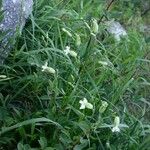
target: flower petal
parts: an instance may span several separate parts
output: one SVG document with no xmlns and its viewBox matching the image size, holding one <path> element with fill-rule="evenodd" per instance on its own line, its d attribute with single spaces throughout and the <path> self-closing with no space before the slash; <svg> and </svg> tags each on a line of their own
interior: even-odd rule
<svg viewBox="0 0 150 150">
<path fill-rule="evenodd" d="M 83 104 L 81 104 L 80 109 L 85 109 L 85 105 Z"/>
<path fill-rule="evenodd" d="M 112 129 L 112 132 L 120 132 L 120 128 L 118 126 L 114 126 Z"/>
<path fill-rule="evenodd" d="M 84 97 L 83 102 L 84 104 L 88 103 L 87 99 L 85 98 Z"/>
<path fill-rule="evenodd" d="M 93 109 L 93 105 L 90 103 L 86 103 L 86 108 L 91 109 Z"/>
<path fill-rule="evenodd" d="M 78 102 L 81 104 L 84 102 L 81 100 Z"/>
</svg>

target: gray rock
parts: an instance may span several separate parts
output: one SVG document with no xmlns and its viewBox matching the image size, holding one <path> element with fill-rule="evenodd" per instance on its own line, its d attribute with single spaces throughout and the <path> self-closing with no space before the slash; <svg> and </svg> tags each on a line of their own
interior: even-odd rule
<svg viewBox="0 0 150 150">
<path fill-rule="evenodd" d="M 15 39 L 15 35 L 18 30 L 21 34 L 21 32 L 25 24 L 26 20 L 32 12 L 33 0 L 2 0 L 2 6 L 1 10 L 3 11 L 3 18 L 1 22 L 0 23 L 0 32 L 5 33 L 5 34 L 1 41 L 0 42 L 0 64 L 2 64 L 5 59 L 8 55 L 13 46 L 13 45 L 12 41 Z"/>
<path fill-rule="evenodd" d="M 126 30 L 124 29 L 122 25 L 118 22 L 113 20 L 109 21 L 106 22 L 107 30 L 108 32 L 113 35 L 116 41 L 120 41 L 122 36 L 126 36 L 127 34 Z"/>
</svg>

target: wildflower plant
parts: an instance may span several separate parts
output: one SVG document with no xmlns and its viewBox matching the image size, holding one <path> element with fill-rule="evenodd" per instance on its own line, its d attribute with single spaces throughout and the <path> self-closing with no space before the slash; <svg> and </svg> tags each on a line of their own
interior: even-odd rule
<svg viewBox="0 0 150 150">
<path fill-rule="evenodd" d="M 33 13 L 22 32 L 21 36 L 17 38 L 14 47 L 5 64 L 0 66 L 0 149 L 16 149 L 21 150 L 26 149 L 49 150 L 82 150 L 127 149 L 135 150 L 139 149 L 144 150 L 149 149 L 149 132 L 150 128 L 149 119 L 149 92 L 150 79 L 149 76 L 149 53 L 148 40 L 135 24 L 138 25 L 144 24 L 145 17 L 142 21 L 135 18 L 135 14 L 140 11 L 140 7 L 134 2 L 125 0 L 119 1 L 79 0 L 73 1 L 45 0 L 36 0 L 34 3 Z M 123 32 L 123 39 L 121 32 L 117 36 L 114 23 L 118 22 Z M 106 22 L 113 20 L 110 30 L 106 26 Z"/>
</svg>

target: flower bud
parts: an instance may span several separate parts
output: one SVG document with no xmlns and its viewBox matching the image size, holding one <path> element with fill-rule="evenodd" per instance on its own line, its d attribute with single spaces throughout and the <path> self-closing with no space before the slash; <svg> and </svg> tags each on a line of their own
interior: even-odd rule
<svg viewBox="0 0 150 150">
<path fill-rule="evenodd" d="M 92 29 L 93 33 L 97 34 L 99 29 L 99 27 L 96 19 L 92 19 Z"/>
<path fill-rule="evenodd" d="M 72 35 L 69 31 L 64 28 L 62 28 L 62 31 L 66 33 L 69 37 L 72 37 Z"/>
<path fill-rule="evenodd" d="M 120 119 L 117 115 L 114 120 L 114 125 L 112 129 L 111 128 L 112 132 L 120 132 L 120 128 L 119 127 L 120 123 Z"/>
<path fill-rule="evenodd" d="M 48 67 L 48 62 L 47 62 L 40 68 L 42 68 L 42 72 L 46 72 L 51 74 L 55 74 L 56 71 L 52 68 L 50 67 Z"/>
<path fill-rule="evenodd" d="M 102 101 L 102 104 L 99 109 L 99 112 L 102 113 L 105 111 L 108 105 L 109 104 L 105 101 Z"/>
<path fill-rule="evenodd" d="M 77 57 L 77 53 L 74 51 L 70 50 L 69 54 L 73 57 Z"/>
<path fill-rule="evenodd" d="M 51 67 L 47 67 L 45 70 L 45 72 L 47 72 L 51 74 L 55 74 L 56 71 L 52 68 Z"/>
<path fill-rule="evenodd" d="M 76 35 L 76 45 L 79 46 L 80 46 L 81 42 L 81 39 L 79 35 L 77 33 Z"/>
<path fill-rule="evenodd" d="M 117 126 L 118 127 L 120 123 L 120 119 L 117 115 L 114 120 L 114 126 Z"/>
</svg>

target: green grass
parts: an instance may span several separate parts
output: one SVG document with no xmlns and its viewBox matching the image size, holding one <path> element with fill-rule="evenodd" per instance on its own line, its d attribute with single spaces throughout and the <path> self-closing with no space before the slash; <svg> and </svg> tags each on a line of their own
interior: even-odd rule
<svg viewBox="0 0 150 150">
<path fill-rule="evenodd" d="M 149 58 L 150 58 L 148 38 L 139 30 L 139 26 L 144 24 L 143 19 L 139 16 L 135 19 L 135 14 L 140 12 L 140 8 L 136 2 L 118 1 L 113 4 L 110 10 L 106 11 L 107 1 L 91 0 L 63 0 L 35 0 L 33 15 L 27 23 L 22 34 L 17 40 L 14 48 L 10 55 L 0 69 L 2 75 L 6 75 L 6 78 L 0 75 L 0 149 L 5 150 L 9 149 L 27 150 L 31 149 L 40 150 L 103 150 L 107 149 L 114 150 L 126 149 L 133 150 L 148 150 L 150 146 L 150 117 L 149 113 L 150 107 L 150 87 L 150 63 Z M 105 29 L 104 22 L 105 16 L 99 25 L 99 30 L 96 36 L 93 36 L 92 18 L 98 20 L 105 14 L 109 20 L 114 18 L 120 22 L 126 27 L 128 34 L 128 38 L 123 38 L 120 42 L 116 42 L 111 35 L 109 35 Z M 87 109 L 81 110 L 79 101 L 85 98 L 93 105 L 93 109 Z M 120 119 L 120 132 L 113 132 L 111 130 L 114 125 L 114 120 L 117 115 Z M 66 46 L 70 46 L 72 50 L 77 53 L 77 57 L 73 57 L 69 55 L 65 55 L 64 50 Z M 42 66 L 48 61 L 48 66 L 55 69 L 56 73 L 42 72 Z M 103 101 L 107 102 L 109 106 L 103 107 Z M 71 35 L 63 31 L 64 27 Z"/>
</svg>

